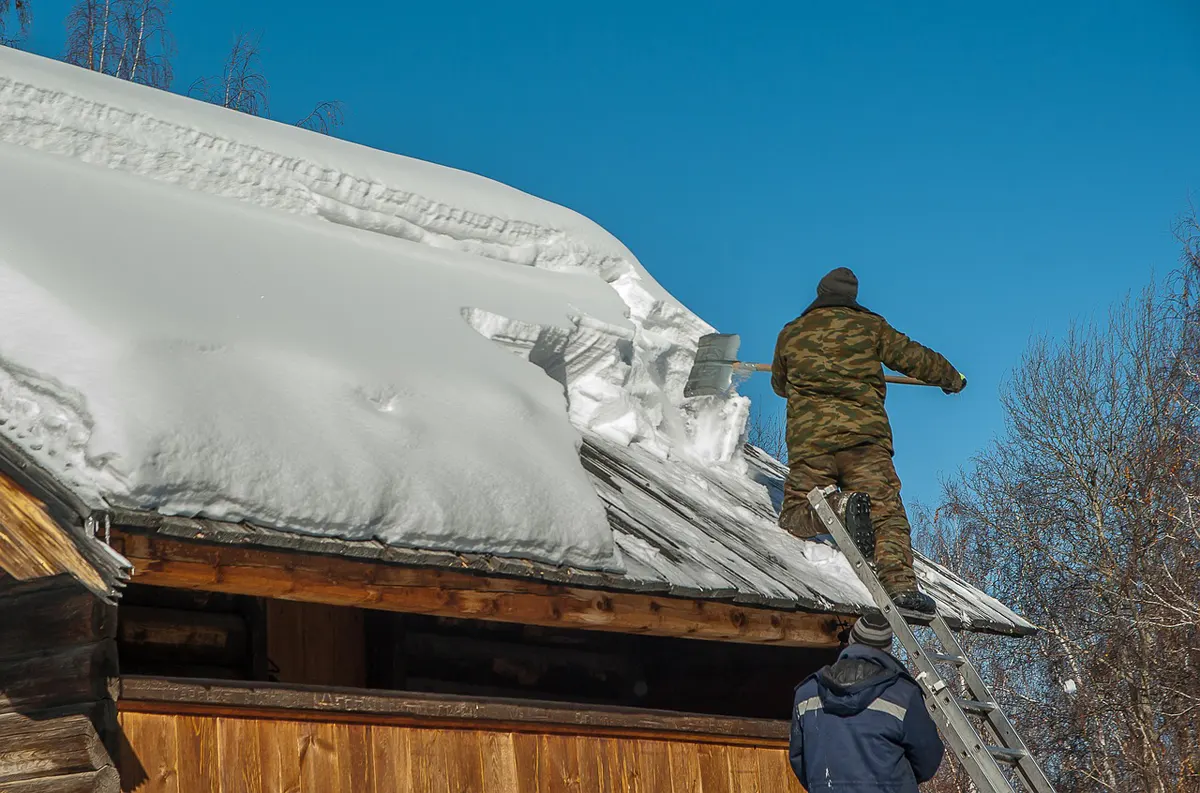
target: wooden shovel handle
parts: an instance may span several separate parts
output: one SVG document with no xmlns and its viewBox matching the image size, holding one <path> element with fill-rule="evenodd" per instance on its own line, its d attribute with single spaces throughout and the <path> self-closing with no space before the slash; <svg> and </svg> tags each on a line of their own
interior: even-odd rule
<svg viewBox="0 0 1200 793">
<path fill-rule="evenodd" d="M 884 379 L 887 383 L 926 386 L 930 386 L 935 385 L 910 377 L 890 375 L 885 375 Z M 770 372 L 772 368 L 772 364 L 758 363 L 745 363 L 739 362 L 737 366 L 761 372 Z"/>
</svg>

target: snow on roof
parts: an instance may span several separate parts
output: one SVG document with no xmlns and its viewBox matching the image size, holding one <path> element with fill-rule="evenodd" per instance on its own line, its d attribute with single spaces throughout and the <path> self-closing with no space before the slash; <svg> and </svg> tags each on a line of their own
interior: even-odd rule
<svg viewBox="0 0 1200 793">
<path fill-rule="evenodd" d="M 0 47 L 0 433 L 92 506 L 201 518 L 392 546 L 521 558 L 712 593 L 729 591 L 822 607 L 866 602 L 840 554 L 795 540 L 774 527 L 762 465 L 742 453 L 746 398 L 683 400 L 682 391 L 698 337 L 712 328 L 673 299 L 618 240 L 579 214 L 474 174 L 365 148 Z M 627 486 L 614 488 L 601 472 L 600 458 L 622 464 Z"/>
</svg>

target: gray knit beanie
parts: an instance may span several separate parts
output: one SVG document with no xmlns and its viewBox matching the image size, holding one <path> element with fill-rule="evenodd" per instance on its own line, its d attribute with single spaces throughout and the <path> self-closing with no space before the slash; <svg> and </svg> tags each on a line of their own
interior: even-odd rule
<svg viewBox="0 0 1200 793">
<path fill-rule="evenodd" d="M 882 614 L 869 613 L 862 616 L 854 625 L 850 631 L 849 644 L 860 644 L 878 649 L 889 650 L 892 643 L 893 633 L 889 623 Z"/>
<path fill-rule="evenodd" d="M 831 296 L 846 297 L 852 300 L 857 299 L 858 289 L 858 279 L 850 269 L 845 267 L 840 267 L 831 271 L 822 278 L 817 287 L 817 296 Z"/>
</svg>

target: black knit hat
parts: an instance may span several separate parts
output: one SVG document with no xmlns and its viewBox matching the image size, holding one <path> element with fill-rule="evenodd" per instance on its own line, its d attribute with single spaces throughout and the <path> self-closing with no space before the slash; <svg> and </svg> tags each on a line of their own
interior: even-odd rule
<svg viewBox="0 0 1200 793">
<path fill-rule="evenodd" d="M 854 625 L 850 631 L 849 644 L 860 644 L 878 649 L 889 650 L 892 643 L 893 634 L 889 623 L 882 614 L 869 613 L 862 616 Z"/>
<path fill-rule="evenodd" d="M 874 313 L 857 302 L 858 286 L 858 279 L 850 269 L 844 267 L 840 267 L 831 271 L 822 278 L 818 284 L 816 299 L 801 313 L 801 317 L 819 308 L 839 307 L 848 308 L 867 313 Z"/>
<path fill-rule="evenodd" d="M 858 292 L 858 279 L 850 269 L 845 267 L 840 267 L 831 271 L 822 278 L 817 287 L 817 296 L 834 296 L 856 300 Z"/>
</svg>

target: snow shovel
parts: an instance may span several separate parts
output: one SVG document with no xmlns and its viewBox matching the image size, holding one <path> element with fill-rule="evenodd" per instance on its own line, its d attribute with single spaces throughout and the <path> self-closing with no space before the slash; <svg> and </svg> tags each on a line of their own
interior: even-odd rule
<svg viewBox="0 0 1200 793">
<path fill-rule="evenodd" d="M 697 353 L 684 390 L 684 397 L 723 395 L 732 388 L 735 374 L 747 376 L 756 372 L 769 372 L 772 368 L 770 364 L 743 362 L 736 359 L 740 338 L 737 334 L 706 334 L 699 339 Z M 929 386 L 933 384 L 909 377 L 886 375 L 884 379 L 887 383 Z"/>
</svg>

